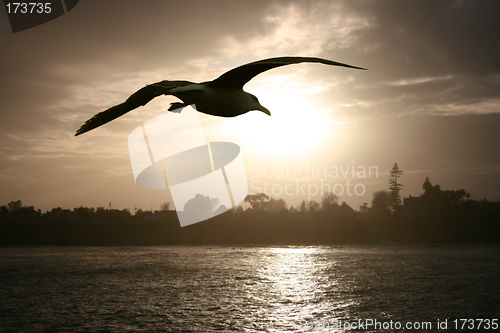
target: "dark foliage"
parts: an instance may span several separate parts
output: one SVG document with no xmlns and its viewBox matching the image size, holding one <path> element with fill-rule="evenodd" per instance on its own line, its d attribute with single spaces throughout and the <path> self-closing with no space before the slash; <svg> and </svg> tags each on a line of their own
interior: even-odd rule
<svg viewBox="0 0 500 333">
<path fill-rule="evenodd" d="M 205 221 L 181 228 L 175 211 L 162 210 L 153 212 L 139 210 L 132 216 L 128 210 L 119 210 L 79 207 L 72 211 L 58 208 L 44 214 L 17 201 L 0 207 L 0 246 L 33 245 L 158 245 L 181 244 L 284 244 L 307 245 L 342 244 L 390 241 L 407 243 L 420 242 L 500 242 L 500 201 L 472 200 L 465 190 L 442 190 L 427 178 L 423 184 L 424 194 L 415 198 L 405 198 L 400 210 L 392 211 L 390 204 L 390 193 L 386 191 L 375 191 L 371 207 L 365 204 L 361 212 L 356 212 L 344 202 L 339 206 L 337 196 L 326 194 L 322 199 L 322 204 L 315 202 L 303 203 L 297 208 L 287 206 L 285 200 L 272 198 L 262 195 L 251 195 L 247 201 L 252 203 L 253 208 L 245 210 L 238 208 Z"/>
</svg>

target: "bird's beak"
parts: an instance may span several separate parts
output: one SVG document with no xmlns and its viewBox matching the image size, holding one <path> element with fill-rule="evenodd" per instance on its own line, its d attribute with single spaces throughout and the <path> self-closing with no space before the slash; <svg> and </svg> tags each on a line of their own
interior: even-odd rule
<svg viewBox="0 0 500 333">
<path fill-rule="evenodd" d="M 271 112 L 266 108 L 261 105 L 259 109 L 258 110 L 270 116 L 271 116 Z"/>
</svg>

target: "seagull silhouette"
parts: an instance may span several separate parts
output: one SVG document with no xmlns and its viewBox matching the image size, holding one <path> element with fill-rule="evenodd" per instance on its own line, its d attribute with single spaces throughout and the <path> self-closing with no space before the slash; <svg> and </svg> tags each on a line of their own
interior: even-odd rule
<svg viewBox="0 0 500 333">
<path fill-rule="evenodd" d="M 261 73 L 274 68 L 297 63 L 319 63 L 356 69 L 365 69 L 325 59 L 311 57 L 276 57 L 262 60 L 246 64 L 233 69 L 223 74 L 215 80 L 199 83 L 195 83 L 187 81 L 170 81 L 166 80 L 145 86 L 133 94 L 124 102 L 95 115 L 84 123 L 77 131 L 75 137 L 109 122 L 132 110 L 145 105 L 154 98 L 161 95 L 173 95 L 180 99 L 183 103 L 176 102 L 172 103 L 168 110 L 172 111 L 182 107 L 194 104 L 197 111 L 214 116 L 233 117 L 255 110 L 271 115 L 270 111 L 260 104 L 257 97 L 243 90 L 243 86 L 254 77 Z"/>
</svg>

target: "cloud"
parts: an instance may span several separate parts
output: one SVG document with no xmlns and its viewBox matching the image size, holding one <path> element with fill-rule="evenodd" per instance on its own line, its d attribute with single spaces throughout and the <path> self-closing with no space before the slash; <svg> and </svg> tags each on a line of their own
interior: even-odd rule
<svg viewBox="0 0 500 333">
<path fill-rule="evenodd" d="M 311 104 L 310 110 L 321 110 L 333 124 L 367 124 L 363 132 L 375 134 L 378 122 L 408 121 L 405 131 L 414 135 L 413 151 L 399 150 L 408 160 L 409 165 L 420 165 L 416 156 L 428 149 L 424 159 L 431 160 L 443 154 L 466 171 L 472 160 L 485 165 L 485 170 L 492 170 L 498 164 L 492 144 L 478 138 L 498 139 L 492 132 L 500 126 L 495 116 L 485 115 L 500 111 L 500 39 L 499 3 L 491 1 L 305 1 L 156 1 L 119 1 L 83 1 L 68 14 L 36 28 L 12 34 L 5 15 L 0 15 L 0 73 L 0 175 L 5 194 L 0 199 L 14 200 L 22 196 L 40 199 L 42 195 L 27 194 L 35 189 L 51 188 L 51 198 L 85 198 L 64 185 L 73 178 L 89 197 L 92 188 L 99 188 L 105 197 L 116 187 L 126 194 L 135 184 L 122 185 L 128 162 L 126 138 L 133 128 L 165 110 L 172 97 L 162 97 L 143 108 L 77 139 L 73 137 L 74 131 L 93 114 L 122 101 L 145 84 L 165 79 L 210 80 L 236 66 L 268 56 L 298 55 L 317 56 L 368 68 L 367 72 L 316 65 L 289 66 L 260 75 L 247 86 L 248 90 L 291 91 L 289 105 L 295 96 L 306 97 Z M 429 142 L 412 130 L 412 124 L 424 132 L 435 123 L 443 126 L 456 124 L 461 130 L 438 131 Z M 373 153 L 365 146 L 358 146 L 360 153 L 374 159 L 376 154 L 392 159 L 375 145 Z M 105 182 L 96 170 L 107 170 L 100 175 L 120 175 Z M 349 156 L 349 145 L 339 148 L 344 156 Z M 424 127 L 412 117 L 429 119 Z M 123 201 L 143 200 L 137 196 L 128 200 L 123 194 Z M 474 158 L 460 153 L 465 147 Z M 57 173 L 66 174 L 63 181 Z M 143 197 L 154 197 L 140 191 Z M 447 135 L 455 139 L 447 142 Z M 358 138 L 346 136 L 355 142 Z"/>
<path fill-rule="evenodd" d="M 371 18 L 370 28 L 360 31 L 359 40 L 360 45 L 376 44 L 378 46 L 369 53 L 379 66 L 384 65 L 384 72 L 397 76 L 397 72 L 402 73 L 412 73 L 414 77 L 425 75 L 432 76 L 454 74 L 487 74 L 500 70 L 498 66 L 500 58 L 499 51 L 492 46 L 499 44 L 499 36 L 492 31 L 498 31 L 500 24 L 495 18 L 496 12 L 500 8 L 500 4 L 495 3 L 467 1 L 463 2 L 453 1 L 442 1 L 438 2 L 425 0 L 404 2 L 392 1 L 366 2 L 352 1 L 351 6 L 358 14 Z"/>
<path fill-rule="evenodd" d="M 361 118 L 373 115 L 424 112 L 470 113 L 479 112 L 497 112 L 499 86 L 498 75 L 500 68 L 500 49 L 494 46 L 500 44 L 500 36 L 493 31 L 500 31 L 500 22 L 495 18 L 495 14 L 500 8 L 500 4 L 491 2 L 425 1 L 346 1 L 344 4 L 350 14 L 366 18 L 368 24 L 354 33 L 356 43 L 349 48 L 325 50 L 324 54 L 331 58 L 337 57 L 344 58 L 350 57 L 354 63 L 367 67 L 370 71 L 349 84 L 345 84 L 330 92 L 342 96 L 355 96 L 361 100 L 358 105 L 368 105 L 368 108 L 342 110 L 341 105 L 346 103 L 342 100 L 338 106 L 340 112 L 355 118 Z M 332 42 L 337 38 L 331 36 Z"/>
<path fill-rule="evenodd" d="M 263 13 L 260 19 L 265 30 L 249 39 L 240 40 L 238 35 L 229 34 L 224 41 L 223 54 L 228 54 L 232 57 L 253 55 L 255 57 L 262 58 L 280 55 L 318 55 L 326 48 L 348 48 L 354 43 L 353 32 L 365 27 L 367 23 L 363 17 L 351 15 L 345 15 L 343 4 L 323 1 L 313 3 L 301 1 L 296 1 L 288 4 L 276 2 L 267 12 Z M 336 40 L 331 40 L 332 36 L 336 36 Z"/>
</svg>

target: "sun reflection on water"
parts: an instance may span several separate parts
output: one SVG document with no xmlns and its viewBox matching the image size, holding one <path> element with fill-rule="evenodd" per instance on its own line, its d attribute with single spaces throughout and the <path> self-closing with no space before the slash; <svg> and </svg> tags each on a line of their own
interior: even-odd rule
<svg viewBox="0 0 500 333">
<path fill-rule="evenodd" d="M 335 273 L 335 266 L 339 263 L 331 260 L 326 260 L 322 249 L 317 247 L 287 247 L 266 249 L 268 254 L 263 256 L 257 273 L 259 280 L 265 282 L 262 292 L 268 306 L 262 308 L 269 320 L 275 322 L 278 326 L 289 325 L 288 329 L 291 331 L 299 329 L 305 323 L 324 321 L 330 321 L 335 318 L 345 318 L 346 312 L 354 303 L 349 295 L 343 295 L 347 290 L 341 291 L 346 288 L 343 277 Z M 328 318 L 323 315 L 329 313 Z M 329 275 L 324 272 L 331 272 Z"/>
<path fill-rule="evenodd" d="M 0 253 L 0 299 L 8 301 L 1 303 L 0 320 L 5 331 L 52 331 L 56 322 L 59 331 L 78 331 L 217 332 L 340 332 L 376 331 L 345 328 L 344 324 L 372 318 L 381 321 L 436 321 L 453 313 L 462 318 L 469 316 L 477 318 L 498 312 L 498 281 L 500 250 L 498 246 L 461 246 L 378 246 L 302 247 L 279 246 L 268 247 L 250 246 L 237 248 L 232 246 L 135 247 L 77 247 L 4 248 Z"/>
<path fill-rule="evenodd" d="M 315 271 L 320 270 L 322 265 L 317 264 L 311 255 L 317 251 L 313 248 L 280 248 L 271 250 L 273 255 L 265 271 L 261 276 L 267 278 L 275 283 L 275 289 L 280 290 L 282 295 L 287 300 L 296 300 L 299 298 L 307 298 L 315 289 L 314 283 L 310 283 L 312 282 Z"/>
</svg>

